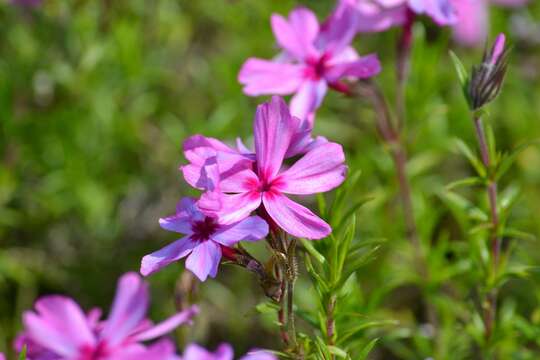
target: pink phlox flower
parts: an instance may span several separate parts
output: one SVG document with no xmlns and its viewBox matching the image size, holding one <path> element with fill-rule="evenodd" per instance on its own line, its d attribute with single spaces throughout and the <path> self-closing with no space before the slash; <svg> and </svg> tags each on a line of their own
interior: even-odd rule
<svg viewBox="0 0 540 360">
<path fill-rule="evenodd" d="M 271 18 L 271 25 L 278 44 L 283 52 L 273 60 L 250 58 L 243 64 L 238 77 L 240 83 L 244 85 L 243 91 L 249 96 L 270 95 L 285 95 L 294 94 L 291 100 L 291 113 L 303 120 L 312 121 L 316 109 L 320 106 L 329 86 L 346 91 L 343 84 L 339 82 L 345 78 L 362 79 L 371 77 L 379 73 L 381 68 L 377 56 L 373 54 L 361 57 L 350 45 L 354 37 L 356 29 L 356 17 L 349 12 L 343 12 L 336 16 L 331 26 L 320 26 L 315 14 L 307 8 L 300 7 L 292 11 L 287 19 L 274 13 Z"/>
<path fill-rule="evenodd" d="M 254 149 L 247 146 L 238 138 L 236 142 L 236 149 L 216 139 L 199 135 L 194 135 L 185 140 L 183 146 L 185 156 L 189 163 L 180 167 L 186 182 L 195 188 L 206 191 L 201 202 L 204 203 L 204 208 L 210 210 L 218 210 L 221 206 L 219 194 L 221 190 L 219 184 L 221 179 L 226 179 L 237 172 L 247 168 L 252 168 L 256 161 Z M 306 153 L 319 146 L 328 142 L 326 138 L 319 136 L 315 138 L 312 135 L 313 123 L 293 117 L 292 122 L 294 130 L 290 143 L 285 154 L 286 159 Z M 219 158 L 221 162 L 218 164 L 218 153 L 222 153 Z"/>
<path fill-rule="evenodd" d="M 283 99 L 275 96 L 270 101 L 259 106 L 255 115 L 254 126 L 255 162 L 245 165 L 243 155 L 226 152 L 218 152 L 216 156 L 218 167 L 223 163 L 236 170 L 219 179 L 219 188 L 222 193 L 220 201 L 223 207 L 217 212 L 224 222 L 229 223 L 243 219 L 262 205 L 262 213 L 267 215 L 271 225 L 277 225 L 291 235 L 312 239 L 320 239 L 332 232 L 329 225 L 305 207 L 288 198 L 285 194 L 296 195 L 309 195 L 328 191 L 340 185 L 345 179 L 346 167 L 344 163 L 344 154 L 341 146 L 335 143 L 327 142 L 310 150 L 288 168 L 282 165 L 294 134 L 295 121 Z"/>
<path fill-rule="evenodd" d="M 221 343 L 214 352 L 212 352 L 196 344 L 191 344 L 187 346 L 181 359 L 182 360 L 233 360 L 234 354 L 232 347 L 229 344 Z M 239 359 L 240 360 L 277 360 L 277 357 L 267 351 L 255 349 L 250 351 L 249 353 Z"/>
<path fill-rule="evenodd" d="M 178 203 L 176 215 L 160 219 L 161 228 L 186 235 L 169 245 L 153 253 L 143 257 L 141 265 L 141 274 L 146 276 L 157 271 L 171 263 L 187 256 L 186 267 L 198 277 L 201 281 L 205 281 L 208 276 L 215 278 L 222 255 L 222 246 L 231 247 L 241 241 L 256 241 L 265 237 L 269 233 L 268 224 L 261 218 L 257 216 L 245 217 L 237 221 L 224 223 L 219 216 L 202 211 L 196 201 L 191 198 L 184 198 Z"/>
<path fill-rule="evenodd" d="M 441 26 L 451 25 L 457 21 L 456 12 L 452 5 L 451 0 L 340 0 L 333 14 L 330 19 L 340 14 L 349 12 L 355 14 L 357 27 L 357 31 L 362 33 L 371 32 L 381 32 L 395 26 L 402 26 L 411 20 L 411 16 L 418 15 L 424 15 L 429 17 L 437 24 Z"/>
<path fill-rule="evenodd" d="M 481 45 L 485 42 L 488 35 L 489 23 L 489 6 L 492 4 L 507 7 L 517 7 L 526 5 L 529 0 L 451 0 L 452 4 L 456 10 L 457 16 L 457 22 L 453 26 L 453 35 L 455 40 L 459 43 L 466 46 L 477 46 Z"/>
<path fill-rule="evenodd" d="M 99 322 L 99 312 L 95 310 L 86 315 L 75 301 L 67 297 L 56 295 L 42 297 L 35 303 L 35 311 L 28 311 L 23 314 L 24 332 L 14 343 L 19 352 L 25 344 L 28 348 L 28 360 L 133 360 L 146 353 L 146 360 L 160 360 L 165 358 L 158 356 L 151 356 L 153 351 L 142 343 L 162 336 L 183 324 L 188 323 L 199 310 L 196 306 L 181 312 L 156 325 L 146 318 L 149 300 L 148 285 L 136 273 L 127 273 L 120 278 L 115 297 L 109 317 L 105 321 Z"/>
</svg>

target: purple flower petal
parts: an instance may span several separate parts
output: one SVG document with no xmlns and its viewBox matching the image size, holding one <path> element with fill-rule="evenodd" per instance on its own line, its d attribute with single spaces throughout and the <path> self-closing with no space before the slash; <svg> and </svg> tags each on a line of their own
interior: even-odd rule
<svg viewBox="0 0 540 360">
<path fill-rule="evenodd" d="M 140 276 L 135 273 L 127 273 L 119 279 L 115 296 L 110 314 L 105 323 L 101 338 L 105 339 L 110 346 L 115 346 L 121 343 L 139 324 L 145 317 L 148 307 L 149 299 L 148 284 L 143 281 Z"/>
<path fill-rule="evenodd" d="M 420 14 L 425 14 L 431 17 L 437 24 L 442 26 L 454 24 L 457 20 L 456 12 L 452 5 L 451 0 L 408 0 L 409 6 L 415 13 Z"/>
<path fill-rule="evenodd" d="M 322 30 L 317 40 L 319 47 L 324 48 L 326 52 L 333 54 L 338 54 L 346 48 L 353 40 L 356 34 L 358 18 L 355 14 L 355 12 L 348 9 L 343 9 L 343 11 L 335 11 L 324 25 Z"/>
<path fill-rule="evenodd" d="M 329 68 L 326 74 L 326 78 L 330 83 L 335 82 L 345 77 L 351 77 L 359 79 L 365 79 L 377 75 L 381 70 L 381 65 L 377 55 L 373 54 L 364 56 L 354 61 L 341 63 L 336 64 Z"/>
<path fill-rule="evenodd" d="M 257 241 L 267 236 L 269 229 L 268 224 L 261 218 L 257 216 L 251 216 L 237 223 L 221 227 L 212 237 L 213 240 L 223 245 L 230 247 L 241 241 Z"/>
<path fill-rule="evenodd" d="M 42 298 L 37 301 L 35 307 L 38 313 L 30 312 L 26 312 L 23 316 L 23 320 L 26 330 L 27 337 L 32 341 L 46 349 L 50 349 L 60 356 L 68 358 L 75 358 L 80 348 L 87 346 L 92 346 L 97 342 L 88 323 L 86 316 L 82 310 L 72 299 L 61 296 L 48 296 Z"/>
<path fill-rule="evenodd" d="M 235 223 L 244 219 L 253 211 L 259 207 L 261 203 L 261 194 L 257 191 L 253 191 L 242 193 L 229 195 L 225 193 L 221 199 L 223 206 L 218 215 L 221 224 L 230 224 Z"/>
<path fill-rule="evenodd" d="M 164 339 L 150 345 L 147 349 L 147 353 L 145 358 L 139 360 L 182 360 L 175 352 L 175 346 L 174 342 L 169 339 Z"/>
<path fill-rule="evenodd" d="M 341 0 L 338 5 L 334 13 L 326 26 L 330 26 L 332 19 L 343 12 L 353 12 L 356 16 L 356 30 L 363 33 L 368 32 L 378 32 L 385 31 L 391 27 L 403 24 L 407 18 L 407 8 L 405 0 L 399 0 L 391 2 L 359 0 Z"/>
<path fill-rule="evenodd" d="M 246 355 L 240 358 L 239 360 L 279 360 L 276 356 L 269 352 L 264 350 L 256 349 L 254 349 L 249 351 Z"/>
<path fill-rule="evenodd" d="M 188 345 L 184 352 L 182 359 L 185 360 L 233 360 L 233 355 L 234 355 L 232 347 L 228 344 L 223 343 L 212 353 L 207 350 L 196 344 L 192 344 Z"/>
<path fill-rule="evenodd" d="M 199 308 L 195 305 L 188 309 L 183 311 L 156 325 L 150 328 L 138 333 L 133 336 L 136 341 L 145 341 L 154 339 L 164 335 L 170 332 L 179 326 L 186 323 L 190 323 L 192 318 L 199 313 Z"/>
<path fill-rule="evenodd" d="M 453 27 L 453 33 L 454 39 L 462 45 L 471 46 L 476 46 L 484 42 L 487 36 L 488 22 L 488 7 L 487 0 L 453 0 L 453 4 L 456 10 L 458 20 Z"/>
<path fill-rule="evenodd" d="M 318 239 L 323 238 L 330 234 L 331 228 L 328 224 L 314 214 L 308 209 L 301 205 L 289 199 L 285 196 L 279 193 L 271 192 L 265 192 L 263 196 L 263 202 L 266 210 L 273 220 L 284 230 L 294 236 L 312 239 Z"/>
<path fill-rule="evenodd" d="M 183 144 L 183 148 L 185 156 L 191 163 L 198 165 L 204 165 L 209 157 L 215 156 L 217 151 L 231 152 L 235 152 L 234 150 L 222 142 L 214 138 L 202 136 L 203 135 L 193 135 L 185 140 Z"/>
<path fill-rule="evenodd" d="M 257 175 L 252 171 L 253 163 L 246 155 L 242 154 L 218 153 L 217 158 L 217 162 L 220 169 L 220 182 L 219 186 L 222 192 L 241 192 L 253 190 L 259 183 Z"/>
<path fill-rule="evenodd" d="M 489 62 L 490 64 L 495 65 L 499 60 L 501 56 L 504 52 L 506 39 L 504 33 L 500 33 L 496 38 L 492 47 L 489 58 Z"/>
<path fill-rule="evenodd" d="M 217 274 L 217 269 L 222 255 L 220 246 L 216 243 L 210 240 L 199 243 L 193 250 L 186 260 L 186 268 L 198 277 L 200 281 L 205 281 L 208 276 L 214 278 Z"/>
<path fill-rule="evenodd" d="M 272 178 L 278 173 L 290 143 L 294 130 L 294 123 L 286 104 L 281 97 L 273 96 L 270 102 L 259 105 L 255 116 L 254 127 L 254 136 L 259 178 L 263 179 L 268 179 Z"/>
<path fill-rule="evenodd" d="M 303 60 L 318 53 L 313 45 L 319 31 L 319 25 L 315 14 L 306 8 L 297 8 L 290 13 L 288 21 L 280 15 L 274 14 L 271 18 L 271 23 L 272 29 L 279 45 L 290 54 L 299 60 Z"/>
<path fill-rule="evenodd" d="M 319 107 L 327 91 L 327 85 L 326 80 L 322 79 L 317 81 L 308 80 L 304 82 L 296 94 L 292 98 L 290 104 L 290 111 L 292 115 L 304 120 Z"/>
<path fill-rule="evenodd" d="M 238 81 L 244 85 L 243 91 L 246 95 L 255 96 L 270 94 L 281 95 L 287 95 L 295 92 L 300 85 L 303 79 L 303 75 L 304 71 L 302 65 L 283 63 L 254 58 L 250 58 L 245 62 L 240 71 L 238 77 Z"/>
<path fill-rule="evenodd" d="M 346 168 L 344 164 L 345 158 L 341 145 L 334 143 L 326 143 L 310 151 L 284 172 L 276 179 L 277 185 L 277 189 L 285 193 L 302 195 L 313 194 L 328 191 L 338 186 L 345 180 Z"/>
<path fill-rule="evenodd" d="M 197 244 L 190 239 L 190 235 L 185 237 L 174 242 L 157 251 L 143 257 L 141 264 L 140 272 L 143 276 L 147 276 L 180 259 L 188 255 Z"/>
</svg>

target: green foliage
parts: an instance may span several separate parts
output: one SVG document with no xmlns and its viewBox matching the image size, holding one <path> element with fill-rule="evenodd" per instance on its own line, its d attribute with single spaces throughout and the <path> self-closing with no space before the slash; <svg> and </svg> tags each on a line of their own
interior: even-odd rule
<svg viewBox="0 0 540 360">
<path fill-rule="evenodd" d="M 12 341 L 21 328 L 21 315 L 40 294 L 60 293 L 75 297 L 86 310 L 96 305 L 108 310 L 118 274 L 137 270 L 142 256 L 175 239 L 159 227 L 157 218 L 172 213 L 179 197 L 193 194 L 176 169 L 182 161 L 181 142 L 189 135 L 199 133 L 232 141 L 238 136 L 248 139 L 255 107 L 263 98 L 247 98 L 236 80 L 241 63 L 250 56 L 273 57 L 275 50 L 269 19 L 272 12 L 285 14 L 300 2 L 314 9 L 321 19 L 332 9 L 334 1 L 189 1 L 185 0 L 73 1 L 50 0 L 36 10 L 13 7 L 8 0 L 0 3 L 0 273 L 0 353 L 12 348 Z M 406 237 L 393 161 L 376 134 L 373 112 L 368 103 L 329 91 L 317 116 L 314 132 L 344 145 L 349 169 L 348 182 L 337 191 L 304 202 L 334 226 L 333 235 L 321 241 L 302 241 L 299 246 L 300 270 L 295 293 L 298 339 L 311 359 L 469 359 L 490 353 L 496 344 L 498 359 L 537 359 L 540 352 L 540 255 L 537 238 L 540 233 L 540 147 L 535 146 L 540 135 L 540 75 L 538 71 L 539 48 L 534 22 L 540 15 L 540 2 L 529 1 L 529 7 L 515 10 L 491 8 L 491 34 L 507 30 L 514 45 L 503 92 L 483 116 L 493 165 L 486 169 L 476 148 L 474 129 L 462 91 L 466 68 L 479 61 L 482 49 L 463 49 L 452 43 L 448 29 L 437 29 L 423 20 L 415 25 L 410 74 L 406 94 L 406 130 L 403 135 L 410 161 L 407 166 L 420 242 L 429 277 L 420 276 L 413 248 Z M 197 285 L 192 295 L 204 309 L 192 328 L 175 334 L 179 347 L 193 340 L 210 347 L 223 341 L 231 342 L 239 355 L 253 347 L 283 349 L 276 327 L 276 304 L 266 300 L 254 276 L 237 267 L 223 266 L 217 279 Z M 395 46 L 400 29 L 379 34 L 361 35 L 355 45 L 361 55 L 376 51 L 384 68 L 377 80 L 393 104 L 395 95 Z M 186 296 L 180 280 L 184 266 L 178 263 L 151 278 L 153 319 L 165 319 Z M 504 254 L 499 271 L 491 272 L 489 237 L 492 228 L 485 186 L 490 179 L 497 181 Z M 481 299 L 496 286 L 499 291 L 497 321 L 491 341 L 485 341 Z M 245 244 L 260 259 L 268 254 L 263 244 Z M 335 332 L 328 334 L 329 305 L 334 303 Z M 457 78 L 451 62 L 459 69 Z M 449 47 L 457 54 L 448 56 Z"/>
</svg>

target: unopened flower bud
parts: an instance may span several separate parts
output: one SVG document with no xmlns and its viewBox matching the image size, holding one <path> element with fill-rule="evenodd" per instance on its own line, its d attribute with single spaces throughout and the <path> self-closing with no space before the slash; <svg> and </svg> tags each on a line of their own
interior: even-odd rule
<svg viewBox="0 0 540 360">
<path fill-rule="evenodd" d="M 487 48 L 484 54 L 482 63 L 473 67 L 471 75 L 468 82 L 466 91 L 469 104 L 471 110 L 478 110 L 488 103 L 494 100 L 500 92 L 507 68 L 507 48 L 505 48 L 505 35 L 501 33 L 497 37 L 493 45 L 488 52 Z"/>
</svg>

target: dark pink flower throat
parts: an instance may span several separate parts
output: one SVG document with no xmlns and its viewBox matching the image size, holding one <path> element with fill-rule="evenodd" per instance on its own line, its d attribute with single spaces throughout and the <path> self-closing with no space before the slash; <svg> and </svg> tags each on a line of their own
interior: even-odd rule
<svg viewBox="0 0 540 360">
<path fill-rule="evenodd" d="M 194 241 L 198 241 L 200 242 L 208 240 L 213 233 L 215 233 L 219 226 L 219 225 L 214 218 L 208 216 L 200 221 L 195 221 L 192 225 L 192 229 L 193 233 L 190 238 Z"/>
</svg>

